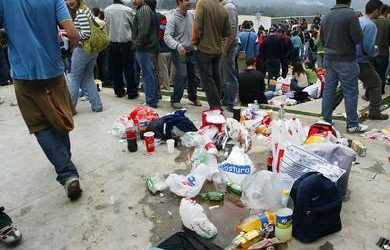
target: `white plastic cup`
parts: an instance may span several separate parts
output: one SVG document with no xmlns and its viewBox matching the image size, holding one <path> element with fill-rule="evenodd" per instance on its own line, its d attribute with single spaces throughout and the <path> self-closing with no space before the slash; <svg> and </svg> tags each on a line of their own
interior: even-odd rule
<svg viewBox="0 0 390 250">
<path fill-rule="evenodd" d="M 165 142 L 167 143 L 168 152 L 169 154 L 173 154 L 175 150 L 174 146 L 175 144 L 175 140 L 173 139 L 169 139 Z"/>
</svg>

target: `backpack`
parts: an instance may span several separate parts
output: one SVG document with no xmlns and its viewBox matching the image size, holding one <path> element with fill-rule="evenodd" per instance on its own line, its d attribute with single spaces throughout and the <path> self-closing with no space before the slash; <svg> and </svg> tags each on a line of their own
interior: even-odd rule
<svg viewBox="0 0 390 250">
<path fill-rule="evenodd" d="M 335 184 L 318 172 L 309 172 L 299 178 L 292 187 L 290 195 L 294 203 L 293 222 L 293 236 L 300 241 L 306 243 L 312 242 L 321 237 L 340 231 L 342 227 L 341 223 L 340 214 L 342 204 L 342 200 L 337 189 Z"/>
</svg>

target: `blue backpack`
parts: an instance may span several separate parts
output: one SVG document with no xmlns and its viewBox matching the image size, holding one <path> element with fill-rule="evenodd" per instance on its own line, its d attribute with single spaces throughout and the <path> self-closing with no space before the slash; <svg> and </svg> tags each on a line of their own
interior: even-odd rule
<svg viewBox="0 0 390 250">
<path fill-rule="evenodd" d="M 307 243 L 312 242 L 321 237 L 340 231 L 342 227 L 341 223 L 340 214 L 342 203 L 341 197 L 335 184 L 321 174 L 316 172 L 311 172 L 305 174 L 295 181 L 291 191 L 290 195 L 294 203 L 293 222 L 293 236 L 300 241 Z"/>
</svg>

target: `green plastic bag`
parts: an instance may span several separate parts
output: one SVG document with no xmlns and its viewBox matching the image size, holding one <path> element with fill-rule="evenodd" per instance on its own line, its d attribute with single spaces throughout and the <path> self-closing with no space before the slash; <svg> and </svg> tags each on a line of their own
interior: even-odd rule
<svg viewBox="0 0 390 250">
<path fill-rule="evenodd" d="M 110 42 L 109 38 L 105 31 L 104 32 L 104 27 L 100 27 L 98 23 L 92 18 L 89 21 L 90 24 L 91 34 L 90 38 L 82 41 L 82 46 L 86 54 L 91 55 L 96 55 L 109 46 Z"/>
</svg>

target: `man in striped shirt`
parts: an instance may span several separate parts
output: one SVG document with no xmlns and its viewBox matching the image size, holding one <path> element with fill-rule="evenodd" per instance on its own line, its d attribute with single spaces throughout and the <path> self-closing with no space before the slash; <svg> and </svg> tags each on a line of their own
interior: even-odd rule
<svg viewBox="0 0 390 250">
<path fill-rule="evenodd" d="M 154 55 L 157 51 L 158 38 L 157 37 L 157 26 L 155 14 L 148 5 L 144 3 L 144 0 L 132 0 L 133 4 L 136 8 L 136 14 L 133 23 L 133 42 L 136 53 L 136 58 L 143 72 L 143 85 L 145 96 L 146 105 L 147 105 L 153 108 L 157 108 L 158 100 L 158 94 L 156 72 L 154 57 Z"/>
</svg>

